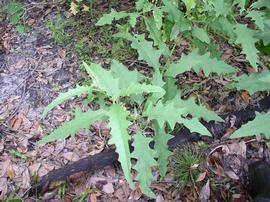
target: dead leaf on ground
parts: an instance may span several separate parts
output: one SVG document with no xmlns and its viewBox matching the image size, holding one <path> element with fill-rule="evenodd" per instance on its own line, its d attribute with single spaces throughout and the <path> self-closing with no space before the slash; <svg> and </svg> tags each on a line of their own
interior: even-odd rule
<svg viewBox="0 0 270 202">
<path fill-rule="evenodd" d="M 200 173 L 196 181 L 197 182 L 203 181 L 205 179 L 207 172 L 202 172 L 204 173 Z"/>
<path fill-rule="evenodd" d="M 3 200 L 7 197 L 5 197 L 7 193 L 8 189 L 7 184 L 7 179 L 5 177 L 1 177 L 3 178 L 0 178 L 0 200 Z"/>
<path fill-rule="evenodd" d="M 114 193 L 114 188 L 112 183 L 108 183 L 102 187 L 104 188 L 102 189 L 105 193 L 110 194 Z"/>
<path fill-rule="evenodd" d="M 227 170 L 223 172 L 230 178 L 235 180 L 239 180 L 239 177 L 235 174 L 236 173 L 230 170 Z"/>
<path fill-rule="evenodd" d="M 203 186 L 199 195 L 199 197 L 201 201 L 202 202 L 207 202 L 209 200 L 210 196 L 210 186 L 209 179 L 206 184 Z"/>
</svg>

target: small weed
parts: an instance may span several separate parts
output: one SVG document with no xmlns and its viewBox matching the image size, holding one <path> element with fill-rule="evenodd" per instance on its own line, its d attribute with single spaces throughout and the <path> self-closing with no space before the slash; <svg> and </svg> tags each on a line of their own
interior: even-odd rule
<svg viewBox="0 0 270 202">
<path fill-rule="evenodd" d="M 66 184 L 64 184 L 60 186 L 58 190 L 58 197 L 61 199 L 63 199 L 66 192 Z"/>
<path fill-rule="evenodd" d="M 89 193 L 88 192 L 84 192 L 80 195 L 75 197 L 74 200 L 80 202 L 86 201 L 85 200 L 87 197 Z"/>
<path fill-rule="evenodd" d="M 52 38 L 56 43 L 63 44 L 67 45 L 70 41 L 70 36 L 65 32 L 66 24 L 65 20 L 61 17 L 59 15 L 55 21 L 51 20 L 50 19 L 47 23 L 47 27 L 50 31 L 52 36 Z"/>
<path fill-rule="evenodd" d="M 193 186 L 199 174 L 198 166 L 199 166 L 202 160 L 201 157 L 197 151 L 189 146 L 187 146 L 182 149 L 177 149 L 172 157 L 173 165 L 173 171 L 175 179 L 177 182 L 177 184 L 180 188 L 181 189 L 187 186 Z"/>
<path fill-rule="evenodd" d="M 9 154 L 15 157 L 20 158 L 24 160 L 27 160 L 27 156 L 21 153 L 14 149 L 10 149 L 9 152 Z"/>
<path fill-rule="evenodd" d="M 11 1 L 7 3 L 4 8 L 5 11 L 11 24 L 15 26 L 17 32 L 22 33 L 26 31 L 26 30 L 25 26 L 20 23 L 21 20 L 25 12 L 25 11 L 22 4 L 19 2 L 15 1 Z"/>
</svg>

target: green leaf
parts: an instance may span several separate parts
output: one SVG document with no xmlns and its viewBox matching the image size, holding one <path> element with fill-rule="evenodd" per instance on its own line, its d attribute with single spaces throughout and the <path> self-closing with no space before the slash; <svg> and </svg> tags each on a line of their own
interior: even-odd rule
<svg viewBox="0 0 270 202">
<path fill-rule="evenodd" d="M 270 75 L 270 71 L 269 70 L 265 70 L 259 73 L 253 73 L 249 75 L 244 74 L 244 75 L 241 76 L 234 79 L 234 82 L 237 82 L 231 85 L 237 88 L 237 90 L 244 90 L 248 91 L 250 95 L 252 95 L 256 92 L 261 91 L 266 91 L 270 90 L 270 78 L 269 80 Z"/>
<path fill-rule="evenodd" d="M 243 125 L 231 135 L 231 138 L 237 138 L 250 136 L 258 134 L 264 134 L 268 139 L 270 136 L 269 126 L 270 122 L 270 112 L 264 113 L 260 113 L 256 112 L 256 116 L 254 120 L 250 121 L 247 123 Z"/>
<path fill-rule="evenodd" d="M 171 77 L 167 77 L 166 82 L 164 86 L 164 88 L 166 92 L 166 93 L 163 98 L 163 102 L 164 100 L 166 103 L 166 101 L 174 99 L 178 91 L 176 84 L 176 79 L 175 79 Z"/>
<path fill-rule="evenodd" d="M 169 21 L 175 22 L 179 22 L 179 20 L 181 17 L 181 12 L 175 4 L 173 4 L 173 1 L 169 0 L 162 0 L 162 1 L 165 6 L 164 5 L 164 10 L 168 13 L 168 17 Z"/>
<path fill-rule="evenodd" d="M 186 100 L 181 99 L 179 95 L 178 95 L 174 97 L 175 106 L 178 107 L 182 108 L 185 107 L 186 109 L 186 114 L 184 115 L 188 115 L 188 114 L 192 115 L 192 117 L 202 118 L 206 121 L 212 121 L 210 120 L 218 121 L 222 122 L 223 120 L 222 118 L 218 116 L 215 112 L 208 110 L 204 105 L 200 105 L 196 104 L 195 99 L 196 98 L 190 98 Z"/>
<path fill-rule="evenodd" d="M 259 38 L 257 39 L 262 40 L 264 45 L 267 46 L 269 43 L 270 45 L 270 25 L 265 24 L 264 31 L 262 32 L 260 32 L 256 34 L 256 38 Z"/>
<path fill-rule="evenodd" d="M 163 43 L 161 36 L 161 33 L 159 29 L 158 29 L 154 20 L 154 18 L 147 17 L 143 17 L 144 19 L 145 24 L 147 29 L 149 32 L 149 37 L 154 40 L 154 45 L 156 46 Z"/>
<path fill-rule="evenodd" d="M 256 9 L 260 9 L 264 7 L 268 8 L 269 9 L 270 9 L 270 5 L 269 0 L 259 0 L 255 2 L 251 5 L 251 8 Z"/>
<path fill-rule="evenodd" d="M 264 24 L 265 20 L 266 20 L 264 16 L 265 14 L 264 12 L 260 12 L 255 10 L 251 10 L 251 12 L 250 10 L 246 17 L 248 17 L 252 18 L 252 19 L 255 23 L 257 27 L 263 31 L 264 29 Z"/>
<path fill-rule="evenodd" d="M 154 147 L 157 152 L 158 156 L 158 158 L 157 162 L 159 167 L 161 177 L 165 177 L 165 176 L 167 172 L 168 157 L 173 153 L 169 151 L 168 144 L 167 144 L 168 142 L 173 136 L 165 132 L 164 127 L 162 128 L 160 128 L 158 124 L 155 121 L 154 123 L 154 128 L 155 134 L 154 139 L 155 143 Z"/>
<path fill-rule="evenodd" d="M 26 27 L 22 25 L 17 25 L 16 27 L 16 31 L 19 33 L 24 33 L 26 31 Z"/>
<path fill-rule="evenodd" d="M 237 44 L 241 44 L 242 48 L 242 53 L 245 54 L 247 59 L 253 67 L 257 70 L 258 55 L 257 57 L 257 55 L 258 51 L 255 46 L 255 43 L 259 40 L 255 38 L 254 39 L 255 31 L 250 29 L 245 25 L 240 24 L 236 24 L 234 28 L 234 33 L 236 34 L 237 38 L 235 42 Z"/>
<path fill-rule="evenodd" d="M 210 39 L 207 32 L 206 33 L 205 29 L 197 27 L 194 27 L 192 31 L 192 35 L 197 38 L 201 41 L 206 43 L 210 43 Z"/>
<path fill-rule="evenodd" d="M 231 6 L 227 1 L 221 0 L 211 0 L 210 3 L 214 8 L 215 13 L 216 11 L 216 17 L 223 16 L 225 17 L 231 14 L 232 13 L 231 10 Z"/>
<path fill-rule="evenodd" d="M 167 122 L 170 126 L 171 130 L 172 129 L 174 128 L 176 123 L 181 121 L 182 120 L 181 115 L 185 113 L 185 108 L 178 108 L 174 106 L 174 102 L 170 101 L 167 101 L 164 105 L 160 100 L 154 107 L 153 103 L 149 103 L 146 110 L 143 112 L 143 116 L 145 116 L 152 120 L 156 120 L 161 128 L 163 127 L 165 122 Z"/>
<path fill-rule="evenodd" d="M 136 94 L 149 93 L 161 93 L 165 94 L 165 93 L 164 89 L 158 86 L 156 86 L 148 84 L 143 83 L 143 84 L 138 83 L 134 83 L 132 84 L 131 84 L 125 89 L 121 91 L 120 96 L 128 96 L 132 94 Z"/>
<path fill-rule="evenodd" d="M 211 136 L 212 136 L 211 134 L 205 126 L 200 122 L 198 118 L 186 119 L 181 118 L 183 119 L 180 122 L 186 127 L 191 131 L 189 132 L 196 132 L 202 135 Z"/>
<path fill-rule="evenodd" d="M 77 85 L 74 89 L 71 89 L 64 93 L 62 93 L 47 106 L 44 110 L 41 116 L 43 119 L 47 114 L 47 113 L 51 110 L 56 106 L 71 98 L 75 96 L 79 96 L 81 95 L 90 93 L 92 90 L 92 88 L 88 86 L 81 86 Z"/>
<path fill-rule="evenodd" d="M 187 55 L 183 55 L 179 61 L 175 64 L 172 64 L 166 73 L 167 76 L 171 76 L 174 77 L 179 74 L 183 73 L 192 69 L 197 73 L 201 70 L 203 70 L 206 76 L 210 76 L 208 75 L 212 72 L 218 73 L 216 74 L 220 75 L 228 73 L 232 73 L 236 71 L 233 67 L 227 64 L 223 61 L 217 60 L 216 58 L 212 58 L 210 57 L 210 53 L 208 53 L 204 55 L 199 55 L 198 50 L 195 48 L 192 52 Z"/>
<path fill-rule="evenodd" d="M 78 110 L 77 110 L 75 114 L 75 118 L 69 122 L 65 122 L 62 126 L 54 130 L 52 133 L 38 141 L 38 144 L 44 144 L 57 140 L 64 139 L 69 136 L 74 136 L 76 132 L 80 129 L 83 129 L 88 130 L 90 125 L 96 121 L 102 118 L 105 114 L 103 110 L 94 111 L 90 110 L 86 112 L 82 112 Z"/>
<path fill-rule="evenodd" d="M 113 9 L 111 9 L 111 11 L 109 14 L 105 14 L 100 18 L 96 24 L 96 26 L 104 26 L 102 25 L 112 24 L 113 20 L 119 20 L 128 16 L 129 16 L 129 14 L 123 11 L 119 12 L 118 12 Z"/>
<path fill-rule="evenodd" d="M 234 1 L 233 5 L 237 5 L 241 8 L 240 9 L 241 14 L 245 9 L 246 1 L 248 0 L 234 0 Z"/>
<path fill-rule="evenodd" d="M 93 84 L 101 90 L 105 91 L 106 92 L 108 96 L 110 96 L 115 99 L 116 98 L 119 96 L 120 91 L 119 82 L 119 78 L 114 78 L 111 72 L 106 70 L 99 64 L 91 63 L 89 67 L 84 61 L 83 64 L 87 72 L 91 77 L 93 81 Z"/>
<path fill-rule="evenodd" d="M 111 65 L 111 72 L 114 78 L 119 78 L 119 85 L 121 89 L 125 89 L 130 86 L 130 85 L 134 83 L 138 83 L 140 81 L 145 78 L 142 74 L 135 70 L 133 71 L 128 70 L 128 68 L 124 66 L 124 65 L 119 62 L 115 60 L 112 60 Z"/>
<path fill-rule="evenodd" d="M 227 36 L 229 39 L 229 43 L 233 43 L 235 40 L 235 36 L 234 32 L 233 25 L 226 17 L 221 16 L 215 19 L 211 22 L 210 22 L 209 26 L 215 31 L 222 34 L 223 35 Z"/>
<path fill-rule="evenodd" d="M 187 15 L 188 15 L 192 12 L 190 11 L 196 7 L 196 0 L 183 0 L 184 3 L 186 7 L 187 12 L 186 10 Z"/>
<path fill-rule="evenodd" d="M 164 50 L 157 50 L 152 47 L 153 43 L 145 40 L 144 37 L 144 35 L 138 35 L 132 36 L 131 34 L 127 33 L 119 33 L 114 36 L 126 39 L 130 41 L 131 41 L 131 47 L 137 50 L 137 51 L 139 55 L 138 59 L 141 60 L 143 60 L 147 62 L 149 66 L 153 67 L 155 69 L 159 69 L 160 66 L 159 59 L 163 51 Z"/>
<path fill-rule="evenodd" d="M 129 139 L 128 128 L 130 124 L 130 123 L 127 119 L 129 113 L 125 108 L 118 104 L 112 104 L 108 113 L 109 119 L 109 126 L 111 129 L 111 137 L 108 143 L 110 144 L 114 144 L 116 147 L 116 152 L 117 152 L 119 156 L 119 160 L 124 173 L 125 177 L 131 188 L 134 188 L 130 173 L 131 173 L 131 162 L 130 158 L 131 158 L 128 141 Z"/>
<path fill-rule="evenodd" d="M 153 8 L 153 15 L 156 26 L 158 30 L 160 30 L 162 26 L 163 22 L 163 11 L 162 9 L 155 6 Z"/>
<path fill-rule="evenodd" d="M 138 159 L 137 160 L 137 164 L 136 162 L 135 168 L 138 173 L 136 177 L 136 180 L 138 180 L 141 191 L 148 196 L 152 198 L 156 198 L 155 194 L 151 191 L 150 186 L 153 179 L 153 177 L 151 167 L 157 165 L 157 161 L 153 158 L 157 157 L 156 151 L 152 149 L 150 149 L 149 144 L 152 140 L 152 138 L 146 137 L 145 137 L 141 134 L 136 134 L 134 137 L 134 141 L 132 145 L 134 146 L 134 150 L 132 153 L 132 158 Z"/>
</svg>

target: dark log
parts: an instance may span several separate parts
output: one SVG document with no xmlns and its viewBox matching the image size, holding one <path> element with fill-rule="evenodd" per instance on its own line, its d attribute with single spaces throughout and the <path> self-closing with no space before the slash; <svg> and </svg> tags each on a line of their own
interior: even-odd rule
<svg viewBox="0 0 270 202">
<path fill-rule="evenodd" d="M 88 171 L 89 172 L 99 169 L 117 162 L 118 156 L 114 149 L 110 149 L 96 155 L 87 157 L 71 164 L 69 164 L 61 168 L 52 171 L 42 178 L 38 183 L 33 185 L 29 191 L 29 195 L 31 196 L 44 192 L 50 183 L 64 180 L 68 177 L 76 173 Z M 266 111 L 270 108 L 270 96 L 268 96 L 257 103 L 257 104 L 248 106 L 244 109 L 234 113 L 224 116 L 225 121 L 221 123 L 209 122 L 210 123 L 205 122 L 203 123 L 211 132 L 214 137 L 220 137 L 231 125 L 230 120 L 233 116 L 235 118 L 234 122 L 234 126 L 239 127 L 243 123 L 247 122 L 255 117 L 255 111 L 261 112 Z M 174 136 L 168 143 L 169 149 L 172 150 L 178 146 L 189 141 L 199 140 L 201 136 L 200 136 L 195 133 L 191 134 L 188 129 L 184 129 Z"/>
<path fill-rule="evenodd" d="M 248 173 L 249 179 L 250 194 L 254 199 L 254 201 L 259 202 L 270 202 L 270 164 L 265 161 L 260 160 L 249 165 Z"/>
</svg>

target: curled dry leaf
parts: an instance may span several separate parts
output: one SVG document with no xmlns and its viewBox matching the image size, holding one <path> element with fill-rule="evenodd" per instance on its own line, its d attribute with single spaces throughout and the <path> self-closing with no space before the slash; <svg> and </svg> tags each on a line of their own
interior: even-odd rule
<svg viewBox="0 0 270 202">
<path fill-rule="evenodd" d="M 202 172 L 204 173 L 200 173 L 196 181 L 196 182 L 200 182 L 204 180 L 206 176 L 207 172 Z"/>
</svg>

